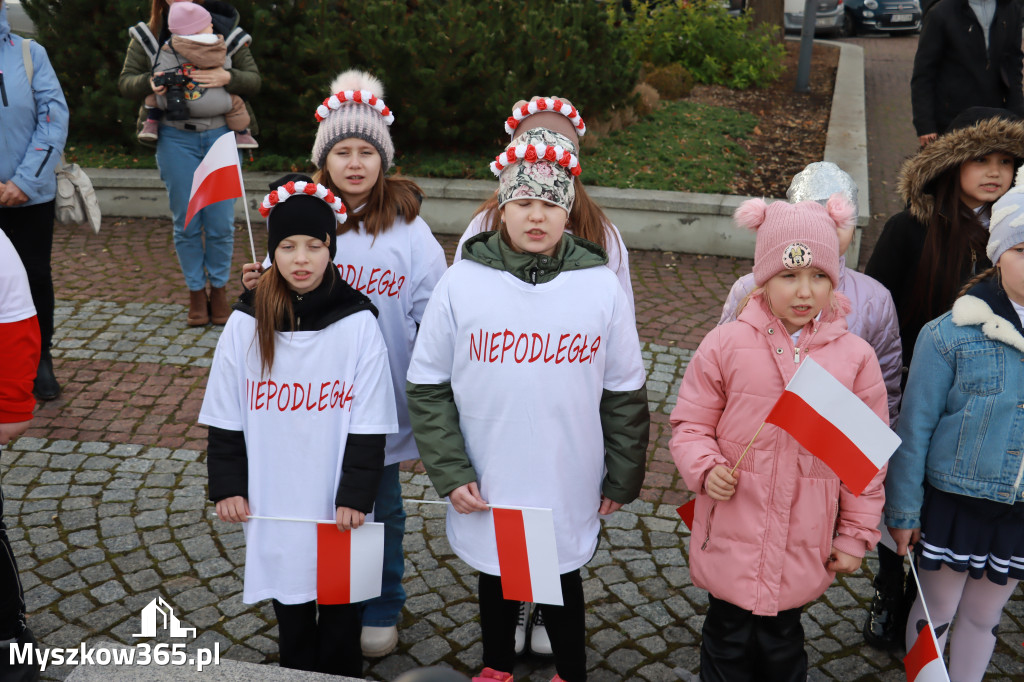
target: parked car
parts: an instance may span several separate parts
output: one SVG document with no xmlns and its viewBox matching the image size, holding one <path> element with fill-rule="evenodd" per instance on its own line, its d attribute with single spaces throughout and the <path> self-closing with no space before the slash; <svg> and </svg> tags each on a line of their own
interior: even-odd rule
<svg viewBox="0 0 1024 682">
<path fill-rule="evenodd" d="M 919 0 L 845 0 L 845 14 L 842 34 L 852 36 L 860 32 L 879 31 L 903 34 L 911 34 L 920 31 L 923 12 Z"/>
<path fill-rule="evenodd" d="M 838 34 L 842 32 L 845 20 L 844 7 L 844 0 L 818 0 L 816 9 L 815 24 L 815 34 Z M 786 32 L 798 33 L 802 31 L 805 5 L 804 0 L 785 0 L 784 7 L 784 28 Z"/>
</svg>

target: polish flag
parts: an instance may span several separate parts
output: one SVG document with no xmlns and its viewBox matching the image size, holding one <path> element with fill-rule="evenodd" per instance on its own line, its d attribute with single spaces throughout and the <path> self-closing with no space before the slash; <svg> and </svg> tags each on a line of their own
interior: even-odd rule
<svg viewBox="0 0 1024 682">
<path fill-rule="evenodd" d="M 317 603 L 330 605 L 356 603 L 380 596 L 381 592 L 384 548 L 384 523 L 367 523 L 352 531 L 340 532 L 335 523 L 317 523 Z"/>
<path fill-rule="evenodd" d="M 916 642 L 903 660 L 905 665 L 907 682 L 950 682 L 942 658 L 938 652 L 937 642 L 930 622 L 919 634 Z"/>
<path fill-rule="evenodd" d="M 552 510 L 533 508 L 496 508 L 492 509 L 494 522 L 503 595 L 506 600 L 557 605 L 563 605 Z"/>
<path fill-rule="evenodd" d="M 855 495 L 859 495 L 897 448 L 902 440 L 867 405 L 811 358 L 806 357 L 765 420 L 784 429 L 809 451 L 827 464 Z"/>
<path fill-rule="evenodd" d="M 692 531 L 694 521 L 696 498 L 695 498 L 675 509 L 677 512 L 687 529 Z"/>
<path fill-rule="evenodd" d="M 234 132 L 228 132 L 216 140 L 195 171 L 184 225 L 186 229 L 197 212 L 216 202 L 243 197 L 241 172 Z"/>
</svg>

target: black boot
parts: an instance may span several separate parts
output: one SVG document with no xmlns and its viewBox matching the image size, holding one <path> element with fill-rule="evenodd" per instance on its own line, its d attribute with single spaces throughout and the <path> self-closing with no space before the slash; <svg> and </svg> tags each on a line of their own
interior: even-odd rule
<svg viewBox="0 0 1024 682">
<path fill-rule="evenodd" d="M 37 682 L 40 678 L 40 667 L 35 663 L 38 643 L 30 629 L 26 626 L 21 635 L 12 640 L 0 641 L 0 655 L 2 659 L 4 672 L 0 673 L 0 678 L 6 682 Z M 17 664 L 12 659 L 11 650 L 12 646 L 17 646 L 19 658 Z M 30 661 L 26 662 L 24 651 L 30 648 L 32 652 Z"/>
<path fill-rule="evenodd" d="M 902 585 L 893 585 L 876 578 L 874 582 L 875 591 L 863 630 L 864 639 L 870 646 L 882 650 L 892 651 L 904 646 L 906 618 L 906 611 L 904 607 L 904 593 Z"/>
<path fill-rule="evenodd" d="M 38 400 L 45 401 L 55 400 L 61 395 L 61 388 L 54 374 L 52 358 L 49 349 L 44 349 L 41 355 L 36 377 L 34 383 L 34 388 L 33 393 Z"/>
</svg>

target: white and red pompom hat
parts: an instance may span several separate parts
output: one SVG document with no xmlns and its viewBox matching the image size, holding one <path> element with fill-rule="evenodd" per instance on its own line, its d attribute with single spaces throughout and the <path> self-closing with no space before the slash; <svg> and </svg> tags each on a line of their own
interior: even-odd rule
<svg viewBox="0 0 1024 682">
<path fill-rule="evenodd" d="M 278 244 L 284 239 L 294 235 L 304 235 L 313 237 L 325 242 L 328 246 L 332 260 L 336 252 L 336 241 L 337 227 L 348 219 L 343 201 L 329 189 L 300 174 L 289 174 L 271 184 L 272 190 L 264 198 L 259 207 L 260 214 L 267 219 L 268 239 L 268 251 L 272 262 Z"/>
<path fill-rule="evenodd" d="M 531 128 L 545 127 L 576 141 L 586 133 L 586 126 L 579 112 L 571 102 L 562 98 L 554 97 L 534 97 L 531 101 L 517 103 L 505 123 L 505 131 L 514 138 Z M 525 119 L 537 116 L 528 125 L 522 123 Z"/>
<path fill-rule="evenodd" d="M 361 139 L 373 145 L 381 157 L 383 172 L 393 165 L 395 149 L 388 127 L 394 122 L 394 114 L 382 100 L 384 89 L 380 80 L 368 73 L 358 70 L 349 70 L 338 75 L 332 82 L 330 87 L 332 94 L 317 109 L 315 116 L 319 125 L 312 152 L 311 159 L 317 168 L 323 168 L 327 155 L 337 142 L 351 138 Z"/>
<path fill-rule="evenodd" d="M 760 198 L 744 201 L 734 212 L 734 221 L 737 226 L 757 231 L 753 270 L 756 284 L 761 287 L 770 279 L 783 270 L 816 267 L 829 276 L 834 288 L 838 287 L 840 263 L 838 229 L 848 229 L 855 220 L 853 205 L 844 195 L 837 193 L 830 197 L 825 206 L 813 201 L 804 201 L 793 204 L 780 200 L 769 204 Z"/>
</svg>

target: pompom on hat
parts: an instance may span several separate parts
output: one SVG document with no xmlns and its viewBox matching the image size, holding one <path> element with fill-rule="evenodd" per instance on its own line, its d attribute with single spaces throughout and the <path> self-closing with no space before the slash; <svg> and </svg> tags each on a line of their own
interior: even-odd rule
<svg viewBox="0 0 1024 682">
<path fill-rule="evenodd" d="M 752 199 L 743 202 L 734 213 L 734 221 L 740 227 L 757 231 L 753 271 L 757 285 L 762 286 L 775 275 L 785 270 L 816 267 L 828 275 L 835 289 L 839 285 L 840 262 L 837 229 L 849 229 L 856 219 L 852 203 L 839 192 L 829 198 L 825 206 L 813 201 L 804 201 L 793 204 L 780 200 L 769 204 L 761 199 Z"/>
<path fill-rule="evenodd" d="M 368 73 L 357 70 L 349 70 L 338 75 L 332 82 L 330 88 L 333 93 L 317 108 L 316 117 L 319 124 L 312 152 L 311 159 L 317 168 L 323 168 L 328 154 L 335 144 L 342 140 L 352 138 L 362 139 L 374 146 L 382 160 L 382 171 L 387 171 L 393 164 L 395 152 L 394 145 L 388 128 L 394 120 L 394 114 L 383 101 L 384 88 L 380 80 Z"/>
<path fill-rule="evenodd" d="M 347 215 L 343 202 L 327 188 L 314 182 L 307 176 L 300 174 L 288 174 L 270 184 L 271 192 L 265 196 L 259 207 L 260 214 L 267 219 L 268 241 L 268 250 L 271 262 L 274 261 L 276 248 L 284 239 L 296 235 L 311 236 L 327 244 L 332 262 L 337 250 L 337 226 L 345 222 Z"/>
<path fill-rule="evenodd" d="M 990 234 L 986 249 L 986 253 L 990 261 L 995 264 L 1003 253 L 1024 241 L 1024 166 L 1017 171 L 1014 187 L 1000 198 L 993 204 L 989 226 Z"/>
<path fill-rule="evenodd" d="M 212 16 L 205 8 L 200 5 L 190 2 L 174 2 L 169 8 L 167 17 L 169 33 L 179 36 L 196 35 L 212 24 Z"/>
<path fill-rule="evenodd" d="M 535 128 L 515 139 L 491 165 L 491 170 L 499 177 L 498 203 L 500 207 L 513 200 L 522 198 L 537 199 L 556 205 L 570 213 L 575 198 L 574 177 L 579 174 L 579 161 L 571 151 L 571 142 L 561 134 L 542 128 Z"/>
</svg>

